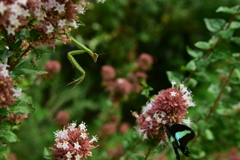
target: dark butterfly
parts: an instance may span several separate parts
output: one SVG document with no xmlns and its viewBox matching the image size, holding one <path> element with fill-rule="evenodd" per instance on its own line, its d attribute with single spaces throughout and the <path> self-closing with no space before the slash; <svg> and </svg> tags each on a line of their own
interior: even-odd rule
<svg viewBox="0 0 240 160">
<path fill-rule="evenodd" d="M 170 141 L 171 142 L 175 152 L 177 160 L 180 160 L 180 156 L 178 152 L 178 149 L 180 149 L 184 155 L 188 157 L 189 152 L 187 147 L 187 143 L 195 137 L 195 134 L 193 130 L 187 126 L 180 124 L 174 124 L 170 127 L 167 125 L 165 125 L 168 137 Z"/>
</svg>

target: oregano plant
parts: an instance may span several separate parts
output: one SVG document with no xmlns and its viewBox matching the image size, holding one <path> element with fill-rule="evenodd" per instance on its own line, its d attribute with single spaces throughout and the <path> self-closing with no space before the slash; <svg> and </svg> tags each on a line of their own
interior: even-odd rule
<svg viewBox="0 0 240 160">
<path fill-rule="evenodd" d="M 240 5 L 229 7 L 221 6 L 216 9 L 217 17 L 206 17 L 200 22 L 205 24 L 207 30 L 206 35 L 210 35 L 208 39 L 201 39 L 193 44 L 186 44 L 186 50 L 189 60 L 186 64 L 181 63 L 178 69 L 163 68 L 165 75 L 168 79 L 170 87 L 161 88 L 156 95 L 151 93 L 155 89 L 148 84 L 149 78 L 156 78 L 150 73 L 158 59 L 149 52 L 141 51 L 138 57 L 136 54 L 141 45 L 152 41 L 145 29 L 150 28 L 151 31 L 164 29 L 164 25 L 157 25 L 149 19 L 150 25 L 141 32 L 141 27 L 136 28 L 138 34 L 133 34 L 132 29 L 120 24 L 125 20 L 123 10 L 127 5 L 134 7 L 140 4 L 143 8 L 139 9 L 143 16 L 149 9 L 153 17 L 158 9 L 158 1 L 147 1 L 127 0 L 115 1 L 116 5 L 102 4 L 100 9 L 109 15 L 100 15 L 103 17 L 112 16 L 114 17 L 100 22 L 110 24 L 106 32 L 101 33 L 88 43 L 95 50 L 99 44 L 115 41 L 120 34 L 127 43 L 112 46 L 119 54 L 111 53 L 102 56 L 107 58 L 112 56 L 115 61 L 103 64 L 93 78 L 89 78 L 81 88 L 71 88 L 67 91 L 60 92 L 50 85 L 42 86 L 38 84 L 48 81 L 51 85 L 55 73 L 59 73 L 62 65 L 56 60 L 47 61 L 44 70 L 38 62 L 56 51 L 58 47 L 57 42 L 65 44 L 70 43 L 74 44 L 79 50 L 67 51 L 65 58 L 69 60 L 73 67 L 79 73 L 78 78 L 69 83 L 79 85 L 84 81 L 86 72 L 75 56 L 87 52 L 95 63 L 99 55 L 78 41 L 73 30 L 85 25 L 81 20 L 81 16 L 85 16 L 87 8 L 91 12 L 94 8 L 93 0 L 1 0 L 0 5 L 0 141 L 0 159 L 6 160 L 15 158 L 11 153 L 11 143 L 25 143 L 15 134 L 21 129 L 23 121 L 30 115 L 34 117 L 27 123 L 35 126 L 27 126 L 29 130 L 34 127 L 39 135 L 30 135 L 37 132 L 24 132 L 26 137 L 34 136 L 37 140 L 29 143 L 35 145 L 45 138 L 50 142 L 43 148 L 39 149 L 42 155 L 39 159 L 69 160 L 98 159 L 130 160 L 203 159 L 239 159 L 238 148 L 240 148 L 239 122 L 240 104 L 239 100 L 240 68 L 240 54 L 239 50 L 240 40 L 239 32 L 240 24 Z M 42 91 L 49 89 L 51 93 L 45 92 L 41 93 L 37 90 L 35 94 L 41 94 L 45 96 L 46 103 L 36 102 L 34 107 L 32 98 L 36 95 L 27 94 L 29 90 L 35 90 L 32 86 L 43 87 Z M 121 62 L 119 67 L 116 59 L 124 57 L 121 53 L 121 47 L 125 45 L 130 48 L 132 43 L 140 43 L 131 48 L 126 59 L 130 62 Z M 101 32 L 101 26 L 95 21 L 88 28 L 88 32 Z M 90 91 L 96 89 L 96 85 L 101 87 L 101 93 L 94 97 Z M 140 42 L 123 37 L 129 32 L 132 37 L 139 36 Z M 169 15 L 163 14 L 160 19 L 166 24 L 170 22 Z M 51 126 L 49 130 L 40 128 L 44 125 Z M 134 15 L 134 9 L 125 11 Z M 106 0 L 97 0 L 96 3 L 102 3 Z M 29 158 L 32 151 L 26 151 Z M 130 23 L 139 24 L 138 20 Z M 51 51 L 45 48 L 50 45 Z M 65 78 L 69 75 L 65 75 L 60 78 Z M 47 136 L 41 133 L 48 132 Z M 111 15 L 113 11 L 117 15 Z M 76 99 L 72 102 L 72 97 Z M 138 105 L 143 102 L 143 106 Z M 51 123 L 55 123 L 53 128 Z"/>
<path fill-rule="evenodd" d="M 41 56 L 47 52 L 41 50 L 39 47 L 46 45 L 50 46 L 54 48 L 57 40 L 61 41 L 65 44 L 70 41 L 77 43 L 80 48 L 87 52 L 92 53 L 92 51 L 76 40 L 71 36 L 69 36 L 72 28 L 77 28 L 83 24 L 79 19 L 79 15 L 84 13 L 87 7 L 88 2 L 84 0 L 65 1 L 55 0 L 15 0 L 11 1 L 5 0 L 0 2 L 0 42 L 1 40 L 0 49 L 0 77 L 1 81 L 0 88 L 1 86 L 0 115 L 0 135 L 1 139 L 0 152 L 0 159 L 7 159 L 9 152 L 9 147 L 11 143 L 19 141 L 18 137 L 15 135 L 14 130 L 19 129 L 22 121 L 29 116 L 27 115 L 35 111 L 35 110 L 31 103 L 31 96 L 24 94 L 24 90 L 18 82 L 28 78 L 28 75 L 36 75 L 47 74 L 47 72 L 41 69 L 37 64 L 36 60 L 41 59 Z M 83 73 L 84 71 L 74 58 L 69 59 L 76 68 Z M 104 2 L 99 0 L 96 2 Z"/>
</svg>

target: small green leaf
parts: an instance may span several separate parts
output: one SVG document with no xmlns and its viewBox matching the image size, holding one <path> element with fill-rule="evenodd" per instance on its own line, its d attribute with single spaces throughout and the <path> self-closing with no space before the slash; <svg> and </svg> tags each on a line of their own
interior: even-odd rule
<svg viewBox="0 0 240 160">
<path fill-rule="evenodd" d="M 175 81 L 178 85 L 179 84 L 181 83 L 183 79 L 183 75 L 175 72 L 169 71 L 165 72 L 167 73 L 168 80 L 171 82 Z"/>
<path fill-rule="evenodd" d="M 234 32 L 234 30 L 232 29 L 225 29 L 227 30 L 222 30 L 217 33 L 216 36 L 220 37 L 226 40 L 229 40 L 232 36 Z"/>
<path fill-rule="evenodd" d="M 204 21 L 206 26 L 209 31 L 213 32 L 217 32 L 222 29 L 223 29 L 224 26 L 226 22 L 224 19 L 211 19 L 205 18 Z"/>
<path fill-rule="evenodd" d="M 196 79 L 192 78 L 190 78 L 186 84 L 186 86 L 188 86 L 190 88 L 194 88 L 197 84 L 198 83 Z"/>
<path fill-rule="evenodd" d="M 206 129 L 205 131 L 206 139 L 211 140 L 215 139 L 214 138 L 214 136 L 211 130 L 210 129 Z"/>
<path fill-rule="evenodd" d="M 240 61 L 233 61 L 230 63 L 233 67 L 237 67 L 235 68 L 240 69 Z"/>
<path fill-rule="evenodd" d="M 152 92 L 153 88 L 149 86 L 145 87 L 142 91 L 141 94 L 147 97 L 149 97 L 150 93 L 151 90 Z"/>
<path fill-rule="evenodd" d="M 200 80 L 204 82 L 209 82 L 211 80 L 209 76 L 207 76 L 209 75 L 205 73 L 207 72 L 202 71 L 200 72 L 195 73 L 197 81 L 198 80 Z"/>
<path fill-rule="evenodd" d="M 202 51 L 192 50 L 188 45 L 186 48 L 188 54 L 193 57 L 195 58 L 199 58 L 203 56 L 203 52 Z"/>
<path fill-rule="evenodd" d="M 186 66 L 187 69 L 191 71 L 194 71 L 197 67 L 194 60 L 192 60 L 189 62 L 188 63 Z"/>
<path fill-rule="evenodd" d="M 14 133 L 9 130 L 7 130 L 1 129 L 0 132 L 0 139 L 4 141 L 6 143 L 13 142 L 17 142 L 18 138 Z"/>
<path fill-rule="evenodd" d="M 26 74 L 45 74 L 48 72 L 41 70 L 43 69 L 40 69 L 35 63 L 28 59 L 21 59 L 20 61 L 13 70 L 13 74 L 17 75 Z"/>
<path fill-rule="evenodd" d="M 9 116 L 9 110 L 8 112 L 6 108 L 0 108 L 0 115 L 5 116 Z"/>
<path fill-rule="evenodd" d="M 45 159 L 52 159 L 52 153 L 49 149 L 45 148 L 44 147 L 43 155 Z"/>
<path fill-rule="evenodd" d="M 208 92 L 213 94 L 213 95 L 217 96 L 218 92 L 219 94 L 220 89 L 219 85 L 215 84 L 211 84 L 208 88 L 207 90 Z"/>
<path fill-rule="evenodd" d="M 205 50 L 207 50 L 211 48 L 211 46 L 208 42 L 198 41 L 200 42 L 196 42 L 194 45 L 198 48 Z"/>
<path fill-rule="evenodd" d="M 240 28 L 240 22 L 236 21 L 234 21 L 230 24 L 229 28 L 232 29 L 236 29 Z"/>
<path fill-rule="evenodd" d="M 232 53 L 232 57 L 237 58 L 239 58 L 240 57 L 240 53 Z"/>
<path fill-rule="evenodd" d="M 240 70 L 237 68 L 236 68 L 233 73 L 231 80 L 231 83 L 235 84 L 239 84 L 240 82 Z"/>
<path fill-rule="evenodd" d="M 145 158 L 145 157 L 136 153 L 134 153 L 130 155 L 129 158 L 129 159 L 134 160 L 144 160 Z"/>
<path fill-rule="evenodd" d="M 36 110 L 32 107 L 31 103 L 28 102 L 24 100 L 20 99 L 18 99 L 18 100 L 15 104 L 10 107 L 9 108 L 9 112 L 15 114 L 19 115 L 31 113 L 35 111 Z"/>
<path fill-rule="evenodd" d="M 41 35 L 39 31 L 37 29 L 33 29 L 30 31 L 30 35 L 31 41 L 33 41 L 37 40 L 40 36 Z"/>
<path fill-rule="evenodd" d="M 236 6 L 229 8 L 230 7 L 220 6 L 216 11 L 216 12 L 220 12 L 232 14 L 239 13 L 238 9 L 239 7 L 239 5 L 236 5 Z"/>
<path fill-rule="evenodd" d="M 5 47 L 1 47 L 0 50 L 0 59 L 5 59 L 11 56 L 15 53 L 14 51 L 10 51 L 4 46 Z"/>
<path fill-rule="evenodd" d="M 209 60 L 205 59 L 201 59 L 197 61 L 196 64 L 198 66 L 198 70 L 203 71 L 207 68 L 208 64 L 210 63 Z"/>
<path fill-rule="evenodd" d="M 10 46 L 13 48 L 19 50 L 20 48 L 21 43 L 22 45 L 22 40 L 18 40 L 12 45 Z"/>
<path fill-rule="evenodd" d="M 230 40 L 235 43 L 235 44 L 240 45 L 240 37 L 231 37 L 231 39 Z"/>
<path fill-rule="evenodd" d="M 211 59 L 217 59 L 215 60 L 224 59 L 233 59 L 233 57 L 229 49 L 228 48 L 219 46 L 220 47 L 218 47 L 213 51 Z"/>
<path fill-rule="evenodd" d="M 202 150 L 201 150 L 196 153 L 192 153 L 191 156 L 192 157 L 195 159 L 201 159 L 207 154 Z"/>
<path fill-rule="evenodd" d="M 36 60 L 40 59 L 42 56 L 42 51 L 38 49 L 33 48 L 32 51 L 32 52 L 36 54 Z"/>
</svg>

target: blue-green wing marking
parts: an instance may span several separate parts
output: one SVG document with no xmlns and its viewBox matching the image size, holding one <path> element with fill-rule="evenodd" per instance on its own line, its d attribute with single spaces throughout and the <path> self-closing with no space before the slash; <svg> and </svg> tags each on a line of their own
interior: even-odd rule
<svg viewBox="0 0 240 160">
<path fill-rule="evenodd" d="M 170 128 L 173 134 L 171 135 L 174 136 L 176 140 L 178 145 L 181 146 L 186 146 L 188 142 L 194 138 L 195 136 L 194 131 L 190 128 L 187 126 L 180 124 L 175 124 L 170 127 Z"/>
<path fill-rule="evenodd" d="M 170 141 L 172 144 L 175 140 L 171 135 L 170 140 Z"/>
<path fill-rule="evenodd" d="M 185 131 L 180 131 L 175 133 L 175 137 L 177 142 L 180 147 L 181 143 L 180 145 L 180 139 L 183 138 L 183 137 L 189 135 L 187 134 L 191 134 L 191 131 L 189 130 L 183 130 Z"/>
</svg>

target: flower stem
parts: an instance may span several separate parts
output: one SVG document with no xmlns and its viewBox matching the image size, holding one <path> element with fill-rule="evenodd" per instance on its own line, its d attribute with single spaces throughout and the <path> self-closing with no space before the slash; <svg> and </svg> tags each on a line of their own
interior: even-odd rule
<svg viewBox="0 0 240 160">
<path fill-rule="evenodd" d="M 223 38 L 219 37 L 215 44 L 210 48 L 203 58 L 204 59 L 208 58 L 214 50 L 222 40 L 222 39 Z M 187 83 L 193 75 L 197 72 L 198 68 L 197 66 L 196 69 L 190 73 L 188 77 L 184 80 L 184 83 Z M 231 18 L 228 22 L 227 25 L 223 30 L 227 30 L 230 26 L 234 19 L 237 14 L 233 14 Z M 239 12 L 240 8 L 240 6 L 238 9 Z"/>
<path fill-rule="evenodd" d="M 28 53 L 27 52 L 31 49 L 31 45 L 29 45 L 27 49 L 20 55 L 21 58 L 20 58 L 13 63 L 15 64 L 10 65 L 9 71 L 13 70 L 15 66 L 16 66 L 24 55 Z M 12 58 L 11 56 L 10 58 Z"/>
<path fill-rule="evenodd" d="M 226 80 L 219 93 L 216 100 L 215 100 L 213 105 L 210 109 L 210 111 L 207 117 L 206 116 L 206 121 L 208 121 L 211 116 L 212 113 L 216 110 L 217 104 L 221 98 L 222 95 L 226 87 L 229 83 L 233 74 L 233 73 L 235 69 L 235 67 L 233 67 L 230 71 L 230 73 L 227 80 Z"/>
<path fill-rule="evenodd" d="M 144 160 L 148 160 L 147 159 L 149 156 L 152 149 L 151 145 L 148 149 L 148 150 L 144 159 Z"/>
</svg>

